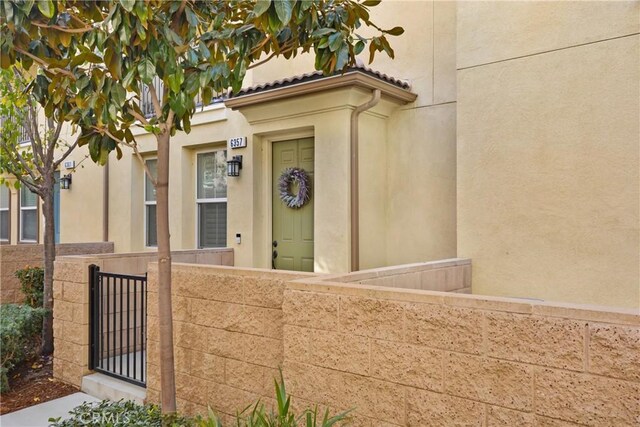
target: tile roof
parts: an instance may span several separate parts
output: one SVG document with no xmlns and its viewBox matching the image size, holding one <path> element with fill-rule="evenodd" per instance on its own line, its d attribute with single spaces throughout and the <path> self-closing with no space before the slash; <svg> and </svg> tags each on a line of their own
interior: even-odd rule
<svg viewBox="0 0 640 427">
<path fill-rule="evenodd" d="M 324 75 L 322 71 L 311 72 L 270 82 L 241 89 L 237 94 L 229 93 L 228 98 L 234 98 L 289 86 L 341 75 L 341 73 L 337 73 L 332 75 Z M 347 68 L 344 72 L 344 74 L 352 72 L 359 72 L 373 77 L 385 82 L 406 90 L 410 90 L 410 85 L 406 82 L 395 78 L 361 65 Z"/>
</svg>

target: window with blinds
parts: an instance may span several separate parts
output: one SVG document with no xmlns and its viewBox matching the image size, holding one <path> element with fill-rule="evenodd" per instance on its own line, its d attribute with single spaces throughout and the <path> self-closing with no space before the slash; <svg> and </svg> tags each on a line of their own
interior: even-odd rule
<svg viewBox="0 0 640 427">
<path fill-rule="evenodd" d="M 226 150 L 220 150 L 212 152 L 197 154 L 197 190 L 196 198 L 198 222 L 197 238 L 198 237 L 198 248 L 226 247 L 227 233 L 227 201 Z"/>
<path fill-rule="evenodd" d="M 20 242 L 37 242 L 38 236 L 38 196 L 23 185 L 20 190 Z"/>
<path fill-rule="evenodd" d="M 144 172 L 145 192 L 144 190 L 145 220 L 145 246 L 150 247 L 157 247 L 156 215 L 156 191 L 146 172 Z M 149 171 L 154 178 L 157 176 L 157 159 L 147 159 L 145 163 Z"/>
<path fill-rule="evenodd" d="M 6 242 L 9 241 L 10 235 L 10 193 L 9 188 L 4 185 L 0 185 L 0 241 Z"/>
</svg>

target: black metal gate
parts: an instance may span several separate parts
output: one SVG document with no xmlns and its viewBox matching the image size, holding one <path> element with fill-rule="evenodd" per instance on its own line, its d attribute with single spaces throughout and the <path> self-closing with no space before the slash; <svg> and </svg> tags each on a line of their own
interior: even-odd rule
<svg viewBox="0 0 640 427">
<path fill-rule="evenodd" d="M 89 268 L 90 288 L 90 343 L 89 368 L 94 370 L 144 387 L 146 380 L 146 324 L 147 302 L 147 276 L 130 275 L 101 272 L 98 266 L 92 264 Z"/>
</svg>

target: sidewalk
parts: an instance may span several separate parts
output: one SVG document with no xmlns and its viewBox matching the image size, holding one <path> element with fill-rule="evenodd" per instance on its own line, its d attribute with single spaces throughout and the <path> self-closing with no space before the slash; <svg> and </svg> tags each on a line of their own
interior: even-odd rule
<svg viewBox="0 0 640 427">
<path fill-rule="evenodd" d="M 0 427 L 45 427 L 49 425 L 48 419 L 52 417 L 54 418 L 61 417 L 65 418 L 69 411 L 85 402 L 96 402 L 100 400 L 84 393 L 79 392 L 64 397 L 19 410 L 11 413 L 0 416 Z"/>
</svg>

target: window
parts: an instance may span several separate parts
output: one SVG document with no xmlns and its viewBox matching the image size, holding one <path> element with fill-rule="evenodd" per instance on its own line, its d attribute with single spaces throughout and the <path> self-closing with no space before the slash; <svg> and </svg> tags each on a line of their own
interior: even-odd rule
<svg viewBox="0 0 640 427">
<path fill-rule="evenodd" d="M 197 236 L 199 248 L 225 247 L 227 238 L 227 188 L 226 165 L 226 150 L 213 151 L 215 152 L 201 153 L 197 155 L 197 193 L 196 197 L 197 211 Z"/>
<path fill-rule="evenodd" d="M 145 207 L 145 246 L 150 247 L 157 247 L 156 217 L 156 191 L 152 183 L 145 172 L 145 197 L 144 201 Z M 151 174 L 154 178 L 157 176 L 157 159 L 151 159 L 144 161 Z"/>
<path fill-rule="evenodd" d="M 30 190 L 23 185 L 20 190 L 20 242 L 37 242 L 38 238 L 38 196 Z"/>
<path fill-rule="evenodd" d="M 8 242 L 10 238 L 9 233 L 10 235 L 10 193 L 9 188 L 4 185 L 0 185 L 0 241 L 4 242 Z"/>
</svg>

